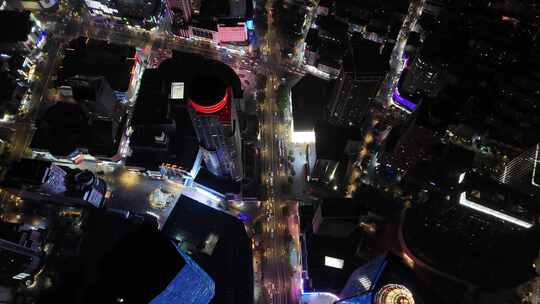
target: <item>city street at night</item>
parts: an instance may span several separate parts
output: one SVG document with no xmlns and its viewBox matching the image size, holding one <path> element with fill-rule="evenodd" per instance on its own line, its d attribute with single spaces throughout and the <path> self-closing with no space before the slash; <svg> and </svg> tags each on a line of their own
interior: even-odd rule
<svg viewBox="0 0 540 304">
<path fill-rule="evenodd" d="M 0 0 L 0 303 L 149 304 L 540 304 L 540 73 L 540 7 L 537 1 L 339 0 Z"/>
</svg>

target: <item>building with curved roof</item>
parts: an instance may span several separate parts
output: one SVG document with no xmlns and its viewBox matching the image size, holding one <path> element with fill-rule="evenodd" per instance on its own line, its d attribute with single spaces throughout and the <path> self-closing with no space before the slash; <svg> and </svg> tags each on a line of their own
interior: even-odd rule
<svg viewBox="0 0 540 304">
<path fill-rule="evenodd" d="M 436 303 L 445 303 L 435 297 L 422 281 L 418 279 L 411 269 L 405 266 L 401 259 L 396 256 L 388 254 L 375 257 L 367 263 L 355 270 L 351 275 L 347 283 L 339 295 L 340 299 L 336 304 L 413 304 Z"/>
<path fill-rule="evenodd" d="M 454 281 L 479 287 L 488 290 L 499 290 L 516 286 L 536 276 L 534 263 L 540 248 L 538 228 L 535 223 L 538 216 L 538 203 L 525 196 L 484 176 L 469 172 L 459 175 L 451 191 L 427 191 L 425 201 L 407 210 L 401 231 L 401 241 L 403 249 L 415 262 Z"/>
<path fill-rule="evenodd" d="M 193 129 L 196 144 L 200 150 L 207 169 L 214 175 L 225 179 L 240 180 L 242 176 L 242 164 L 241 131 L 238 113 L 240 104 L 243 94 L 240 79 L 233 69 L 223 63 L 196 55 L 173 52 L 173 56 L 163 61 L 156 70 L 145 70 L 134 116 L 134 129 L 144 130 L 154 124 L 162 124 L 172 119 L 176 124 L 169 129 L 176 129 L 176 135 L 166 130 L 158 130 L 156 136 L 163 132 L 170 135 L 170 152 L 164 153 L 176 157 L 159 157 L 164 161 L 180 166 L 178 157 L 191 141 L 188 142 L 179 135 L 185 130 Z M 188 116 L 186 122 L 183 116 Z"/>
</svg>

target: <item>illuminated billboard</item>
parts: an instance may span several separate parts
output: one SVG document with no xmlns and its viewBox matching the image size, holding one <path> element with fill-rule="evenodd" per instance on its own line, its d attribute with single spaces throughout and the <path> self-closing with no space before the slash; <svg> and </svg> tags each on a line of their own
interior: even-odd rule
<svg viewBox="0 0 540 304">
<path fill-rule="evenodd" d="M 325 266 L 340 269 L 342 269 L 344 265 L 344 260 L 337 258 L 326 256 L 325 257 Z"/>
<path fill-rule="evenodd" d="M 182 82 L 173 82 L 172 84 L 171 82 L 171 87 L 170 98 L 173 99 L 183 99 L 184 97 L 184 83 Z"/>
<path fill-rule="evenodd" d="M 243 42 L 247 41 L 248 36 L 247 29 L 245 23 L 240 23 L 230 26 L 222 25 L 218 25 L 218 32 L 219 42 Z"/>
</svg>

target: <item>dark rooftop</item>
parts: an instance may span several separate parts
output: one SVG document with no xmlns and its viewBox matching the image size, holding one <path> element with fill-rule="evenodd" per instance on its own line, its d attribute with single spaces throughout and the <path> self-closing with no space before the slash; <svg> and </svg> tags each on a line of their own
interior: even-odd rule
<svg viewBox="0 0 540 304">
<path fill-rule="evenodd" d="M 316 122 L 323 118 L 323 107 L 327 104 L 329 96 L 331 83 L 311 75 L 306 75 L 293 87 L 291 92 L 294 123 L 294 131 L 310 131 L 314 130 Z"/>
<path fill-rule="evenodd" d="M 36 124 L 37 130 L 31 145 L 34 148 L 49 150 L 53 155 L 66 156 L 78 148 L 88 149 L 95 156 L 113 156 L 117 151 L 121 136 L 122 127 L 125 122 L 125 109 L 115 95 L 105 79 L 99 78 L 91 82 L 90 87 L 80 90 L 74 88 L 75 96 L 81 98 L 75 102 L 51 102 L 42 107 L 41 112 Z"/>
<path fill-rule="evenodd" d="M 219 177 L 212 174 L 211 172 L 204 168 L 201 168 L 196 177 L 195 182 L 211 189 L 215 191 L 224 195 L 227 194 L 240 194 L 240 182 L 235 182 L 228 179 L 223 179 Z"/>
<path fill-rule="evenodd" d="M 190 83 L 188 87 L 188 95 L 191 100 L 196 103 L 203 106 L 211 106 L 219 102 L 225 95 L 226 90 L 226 86 L 224 81 L 213 75 L 209 75 L 207 76 L 203 76 L 195 77 Z"/>
<path fill-rule="evenodd" d="M 141 224 L 101 210 L 94 210 L 88 219 L 78 257 L 59 263 L 55 268 L 59 279 L 56 283 L 54 291 L 45 292 L 39 302 L 44 303 L 116 303 L 121 297 L 125 303 L 148 303 L 166 288 L 171 281 L 186 263 L 178 253 L 172 242 L 154 227 L 148 224 Z"/>
<path fill-rule="evenodd" d="M 382 52 L 382 46 L 381 44 L 364 39 L 360 35 L 356 34 L 351 39 L 351 47 L 344 60 L 344 68 L 347 72 L 351 72 L 360 75 L 370 75 L 374 74 L 379 75 L 384 75 L 389 69 L 389 63 L 390 53 Z"/>
<path fill-rule="evenodd" d="M 203 240 L 211 233 L 217 234 L 219 239 L 211 256 L 200 252 L 195 252 L 190 256 L 215 280 L 216 290 L 215 297 L 211 303 L 222 304 L 253 303 L 253 278 L 251 242 L 241 221 L 231 216 L 197 202 L 185 196 L 181 196 L 163 228 L 163 232 L 174 239 L 179 235 L 189 236 L 194 239 Z"/>
<path fill-rule="evenodd" d="M 174 106 L 171 111 L 171 115 L 167 124 L 135 124 L 133 127 L 135 130 L 131 137 L 133 153 L 128 159 L 127 164 L 155 170 L 164 162 L 167 163 L 175 164 L 189 171 L 194 165 L 199 149 L 199 143 L 197 138 L 187 109 L 182 106 Z M 161 137 L 164 133 L 167 138 L 169 143 L 165 144 L 159 144 L 155 142 L 155 137 Z M 139 99 L 139 103 L 144 107 L 146 106 L 150 107 L 154 99 Z M 142 114 L 146 116 L 146 112 Z"/>
<path fill-rule="evenodd" d="M 336 42 L 345 43 L 347 38 L 348 24 L 345 23 L 336 19 L 332 16 L 319 16 L 315 22 L 319 28 L 319 37 L 324 38 L 328 38 L 335 39 Z"/>
<path fill-rule="evenodd" d="M 306 233 L 306 243 L 308 254 L 308 263 L 307 267 L 311 285 L 306 291 L 326 291 L 338 294 L 344 286 L 348 278 L 353 271 L 363 263 L 363 260 L 356 258 L 355 254 L 357 247 L 361 242 L 361 236 L 358 229 L 346 238 L 334 238 L 329 236 L 319 235 L 315 235 L 311 233 Z M 325 256 L 337 258 L 344 260 L 344 265 L 342 269 L 338 269 L 325 266 Z"/>
<path fill-rule="evenodd" d="M 346 128 L 334 126 L 324 122 L 320 122 L 315 125 L 316 147 L 317 158 L 333 160 L 339 160 L 345 155 L 345 148 L 349 140 L 358 141 L 361 139 L 362 133 L 359 129 L 353 128 Z"/>
<path fill-rule="evenodd" d="M 62 85 L 64 81 L 76 75 L 93 76 L 105 76 L 113 89 L 117 91 L 127 91 L 131 77 L 131 71 L 134 64 L 135 48 L 96 40 L 89 40 L 85 37 L 79 37 L 78 39 L 72 40 L 66 48 L 64 60 L 58 74 L 57 84 Z"/>
<path fill-rule="evenodd" d="M 345 218 L 350 217 L 357 218 L 361 215 L 366 214 L 366 209 L 360 204 L 352 199 L 348 198 L 325 198 L 320 206 L 321 210 L 321 214 L 323 217 L 334 218 Z"/>
<path fill-rule="evenodd" d="M 197 77 L 203 77 L 218 78 L 224 85 L 232 87 L 234 98 L 242 98 L 242 89 L 239 77 L 231 67 L 221 62 L 207 59 L 198 55 L 177 52 L 173 52 L 173 57 L 162 62 L 158 69 L 161 80 L 161 92 L 168 95 L 170 91 L 171 82 L 182 82 L 186 83 L 186 91 L 190 92 L 188 85 Z"/>
<path fill-rule="evenodd" d="M 5 10 L 1 10 L 0 13 L 0 42 L 5 42 L 9 43 L 26 41 L 30 32 L 32 27 L 32 23 L 30 19 L 30 12 L 21 12 Z"/>
<path fill-rule="evenodd" d="M 493 290 L 512 287 L 531 279 L 535 274 L 532 264 L 538 254 L 539 242 L 537 228 L 521 229 L 514 225 L 500 221 L 493 217 L 459 205 L 457 196 L 453 194 L 450 200 L 446 200 L 444 194 L 432 193 L 428 202 L 408 210 L 405 219 L 403 231 L 406 244 L 416 257 L 429 265 L 458 278 L 486 289 Z"/>
<path fill-rule="evenodd" d="M 116 0 L 116 7 L 118 10 L 120 15 L 124 17 L 143 20 L 143 19 L 148 18 L 156 14 L 161 5 L 161 1 L 157 0 Z"/>
</svg>

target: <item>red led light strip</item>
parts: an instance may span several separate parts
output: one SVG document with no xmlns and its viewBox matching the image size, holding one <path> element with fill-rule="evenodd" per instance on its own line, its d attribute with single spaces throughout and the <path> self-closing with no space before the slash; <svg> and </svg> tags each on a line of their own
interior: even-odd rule
<svg viewBox="0 0 540 304">
<path fill-rule="evenodd" d="M 197 112 L 205 114 L 212 114 L 220 111 L 226 106 L 229 101 L 231 88 L 227 87 L 225 91 L 225 94 L 223 98 L 218 102 L 212 105 L 208 106 L 203 106 L 190 99 L 189 98 L 189 103 Z"/>
</svg>

